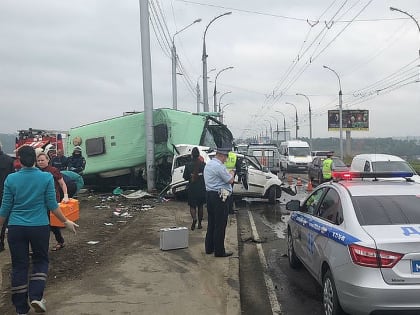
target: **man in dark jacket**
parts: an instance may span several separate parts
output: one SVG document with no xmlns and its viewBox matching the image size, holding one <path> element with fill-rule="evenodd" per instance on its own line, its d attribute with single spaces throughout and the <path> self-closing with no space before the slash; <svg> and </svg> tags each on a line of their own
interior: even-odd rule
<svg viewBox="0 0 420 315">
<path fill-rule="evenodd" d="M 68 159 L 67 170 L 75 172 L 81 175 L 83 172 L 85 168 L 86 161 L 84 157 L 82 155 L 82 150 L 80 146 L 75 146 L 72 154 Z"/>
<path fill-rule="evenodd" d="M 9 174 L 14 172 L 14 163 L 13 159 L 2 151 L 2 145 L 0 142 L 0 206 L 1 204 L 3 195 L 4 183 L 6 178 Z M 0 252 L 4 250 L 5 230 L 6 232 L 6 230 L 8 222 L 7 218 L 2 227 L 0 235 Z"/>
</svg>

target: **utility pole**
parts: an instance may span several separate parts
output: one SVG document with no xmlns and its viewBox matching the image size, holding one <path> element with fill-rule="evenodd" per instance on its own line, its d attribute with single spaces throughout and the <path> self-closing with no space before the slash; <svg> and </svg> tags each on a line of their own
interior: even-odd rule
<svg viewBox="0 0 420 315">
<path fill-rule="evenodd" d="M 149 1 L 139 0 L 140 16 L 140 27 L 141 39 L 142 61 L 143 85 L 144 102 L 145 124 L 146 146 L 146 162 L 147 184 L 148 193 L 155 190 L 155 180 L 154 147 L 153 113 L 153 102 L 151 65 L 150 42 L 149 17 L 148 2 Z"/>
</svg>

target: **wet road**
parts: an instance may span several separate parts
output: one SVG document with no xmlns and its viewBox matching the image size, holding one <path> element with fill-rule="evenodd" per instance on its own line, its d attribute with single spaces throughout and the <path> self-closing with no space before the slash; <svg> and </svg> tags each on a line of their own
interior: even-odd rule
<svg viewBox="0 0 420 315">
<path fill-rule="evenodd" d="M 276 314 L 297 315 L 310 314 L 319 315 L 323 314 L 322 309 L 321 288 L 303 266 L 298 270 L 294 270 L 289 267 L 287 255 L 287 222 L 289 215 L 284 203 L 292 199 L 303 199 L 306 195 L 305 176 L 301 176 L 304 185 L 298 188 L 298 195 L 290 196 L 284 193 L 276 205 L 271 205 L 267 202 L 256 199 L 248 199 L 235 206 L 238 210 L 239 242 L 241 261 L 240 269 L 242 314 Z"/>
</svg>

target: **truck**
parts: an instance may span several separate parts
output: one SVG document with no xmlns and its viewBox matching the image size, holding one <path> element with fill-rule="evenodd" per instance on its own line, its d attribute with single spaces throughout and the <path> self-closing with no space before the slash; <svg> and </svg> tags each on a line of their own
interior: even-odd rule
<svg viewBox="0 0 420 315">
<path fill-rule="evenodd" d="M 308 172 L 308 164 L 312 162 L 311 150 L 309 145 L 307 142 L 300 140 L 292 140 L 288 141 L 281 142 L 280 147 L 280 168 L 282 171 L 293 172 Z"/>
<path fill-rule="evenodd" d="M 273 173 L 277 175 L 280 169 L 280 164 L 279 150 L 275 144 L 264 144 L 252 143 L 248 145 L 247 154 L 256 157 L 261 165 L 261 166 L 265 167 Z"/>
</svg>

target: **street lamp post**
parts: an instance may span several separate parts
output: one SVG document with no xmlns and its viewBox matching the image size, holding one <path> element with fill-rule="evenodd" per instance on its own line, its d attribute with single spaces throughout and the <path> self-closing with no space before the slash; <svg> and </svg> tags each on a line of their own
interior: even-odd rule
<svg viewBox="0 0 420 315">
<path fill-rule="evenodd" d="M 214 112 L 217 112 L 217 102 L 216 98 L 217 90 L 216 83 L 217 85 L 217 79 L 219 75 L 223 72 L 227 70 L 233 69 L 235 67 L 231 66 L 229 67 L 227 67 L 219 71 L 216 75 L 214 83 L 213 101 L 214 108 Z M 220 105 L 219 108 L 220 110 Z"/>
<path fill-rule="evenodd" d="M 202 104 L 201 99 L 201 93 L 200 88 L 199 81 L 202 76 L 202 74 L 198 77 L 196 86 L 197 100 L 197 113 L 201 112 L 200 111 L 200 104 Z M 207 72 L 207 74 L 212 73 L 210 72 L 217 70 L 214 68 Z"/>
<path fill-rule="evenodd" d="M 220 96 L 219 100 L 218 109 L 217 111 L 217 106 L 215 106 L 214 110 L 215 112 L 219 111 L 220 113 L 221 109 L 221 106 L 220 108 L 222 98 L 226 95 L 233 92 L 230 91 L 228 91 L 224 93 Z"/>
<path fill-rule="evenodd" d="M 323 67 L 333 72 L 337 77 L 339 85 L 339 124 L 340 148 L 340 157 L 343 161 L 343 133 L 342 114 L 342 94 L 341 81 L 339 76 L 336 71 L 325 65 Z"/>
<path fill-rule="evenodd" d="M 309 123 L 310 139 L 310 146 L 312 150 L 312 124 L 311 105 L 309 97 L 307 95 L 300 93 L 296 93 L 296 95 L 304 96 L 307 100 L 309 105 Z"/>
<path fill-rule="evenodd" d="M 394 7 L 390 7 L 390 10 L 393 11 L 397 11 L 406 15 L 410 17 L 416 24 L 418 28 L 419 34 L 419 39 L 420 37 L 420 26 L 417 20 L 410 14 L 409 13 Z M 420 55 L 420 47 L 419 49 L 419 57 Z"/>
<path fill-rule="evenodd" d="M 220 116 L 221 120 L 220 118 L 221 123 L 224 123 L 224 112 L 225 108 L 234 103 L 228 103 L 221 107 L 221 112 Z M 219 103 L 219 107 L 220 109 L 220 105 Z"/>
<path fill-rule="evenodd" d="M 203 92 L 204 112 L 208 112 L 209 110 L 208 97 L 207 74 L 207 59 L 206 46 L 205 39 L 207 31 L 210 25 L 217 19 L 223 16 L 232 14 L 232 12 L 227 12 L 218 16 L 217 16 L 210 21 L 206 27 L 205 30 L 203 38 L 203 50 L 202 54 L 203 72 Z"/>
<path fill-rule="evenodd" d="M 176 32 L 172 37 L 171 60 L 172 58 L 172 91 L 173 105 L 173 109 L 177 109 L 177 89 L 176 72 L 177 58 L 176 47 L 174 42 L 175 38 L 175 36 L 191 26 L 196 23 L 201 22 L 201 19 L 197 19 L 182 29 Z"/>
<path fill-rule="evenodd" d="M 263 120 L 269 123 L 270 127 L 270 143 L 272 140 L 272 133 L 273 131 L 271 121 L 267 120 Z"/>
<path fill-rule="evenodd" d="M 284 118 L 283 129 L 284 137 L 284 141 L 288 140 L 287 139 L 286 134 L 286 128 L 285 115 L 281 112 L 276 110 L 275 112 L 282 114 L 283 118 Z"/>
<path fill-rule="evenodd" d="M 298 139 L 298 131 L 299 127 L 298 122 L 298 115 L 296 106 L 292 103 L 288 102 L 285 103 L 291 105 L 295 108 L 296 114 L 295 118 L 296 126 L 296 139 Z"/>
</svg>

